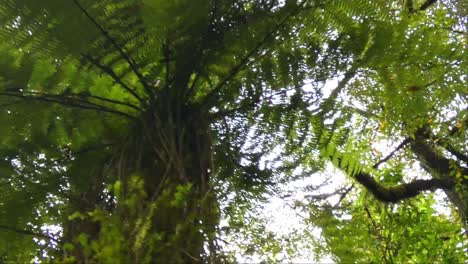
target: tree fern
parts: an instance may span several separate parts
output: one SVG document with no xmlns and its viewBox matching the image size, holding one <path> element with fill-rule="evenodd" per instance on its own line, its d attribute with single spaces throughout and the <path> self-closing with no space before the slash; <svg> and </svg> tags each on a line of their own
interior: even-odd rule
<svg viewBox="0 0 468 264">
<path fill-rule="evenodd" d="M 59 224 L 63 233 L 48 240 L 48 252 L 53 260 L 85 262 L 113 260 L 151 262 L 155 259 L 178 263 L 193 262 L 219 262 L 225 259 L 216 243 L 221 212 L 220 203 L 236 196 L 235 205 L 246 209 L 254 198 L 261 200 L 272 186 L 288 180 L 300 168 L 305 176 L 316 171 L 329 159 L 382 200 L 395 202 L 435 188 L 453 191 L 453 181 L 439 177 L 388 188 L 381 185 L 371 176 L 372 170 L 349 145 L 353 123 L 356 113 L 371 111 L 372 121 L 391 124 L 386 132 L 397 131 L 398 136 L 413 136 L 412 147 L 423 162 L 427 157 L 420 151 L 424 146 L 438 153 L 429 143 L 431 133 L 423 133 L 425 112 L 441 110 L 437 104 L 422 105 L 434 93 L 440 94 L 444 85 L 439 82 L 445 74 L 460 76 L 457 65 L 443 70 L 430 67 L 436 49 L 428 44 L 432 38 L 445 38 L 449 44 L 437 44 L 442 62 L 461 60 L 463 44 L 457 43 L 451 33 L 430 29 L 421 17 L 404 13 L 388 16 L 392 3 L 361 1 L 190 1 L 97 1 L 80 0 L 60 1 L 2 0 L 0 5 L 1 37 L 0 68 L 0 118 L 7 126 L 0 127 L 4 191 L 0 203 L 5 225 L 15 223 L 4 231 L 11 237 L 19 229 L 32 236 L 40 237 L 42 226 Z M 422 84 L 413 83 L 414 79 L 429 87 L 426 92 L 408 97 L 400 88 Z M 366 110 L 354 111 L 346 103 L 352 97 L 370 101 Z M 459 77 L 452 92 L 441 100 L 441 104 L 450 103 L 461 94 L 459 87 L 464 78 Z M 338 78 L 338 84 L 326 98 L 321 90 L 328 80 Z M 115 234 L 118 241 L 113 245 L 106 231 Z M 30 247 L 24 258 L 32 257 L 37 248 Z M 12 247 L 17 248 L 29 240 L 21 239 Z M 419 72 L 419 67 L 427 67 L 430 73 Z M 47 207 L 59 208 L 52 213 L 47 213 Z M 140 230 L 128 227 L 133 221 Z M 433 168 L 437 175 L 447 172 Z M 12 213 L 16 200 L 17 214 Z M 9 261 L 14 253 L 6 253 Z M 437 156 L 445 162 L 450 158 Z M 434 77 L 439 83 L 431 83 Z"/>
</svg>

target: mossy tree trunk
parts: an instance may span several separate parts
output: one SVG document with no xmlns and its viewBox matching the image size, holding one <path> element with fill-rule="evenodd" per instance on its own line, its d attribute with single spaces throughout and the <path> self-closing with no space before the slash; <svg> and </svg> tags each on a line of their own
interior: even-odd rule
<svg viewBox="0 0 468 264">
<path fill-rule="evenodd" d="M 104 171 L 105 176 L 122 182 L 121 200 L 130 195 L 131 189 L 128 182 L 132 176 L 139 176 L 144 181 L 144 199 L 137 202 L 143 214 L 139 216 L 140 221 L 133 226 L 142 230 L 134 230 L 134 237 L 129 237 L 134 247 L 128 250 L 131 261 L 160 261 L 166 263 L 205 263 L 208 257 L 204 246 L 212 247 L 219 216 L 218 208 L 214 193 L 210 185 L 210 175 L 212 171 L 212 142 L 208 112 L 202 110 L 197 105 L 182 101 L 183 97 L 171 97 L 166 95 L 152 104 L 141 116 L 138 122 L 134 123 L 126 139 L 120 143 L 115 152 L 102 166 L 111 168 Z M 100 239 L 100 224 L 89 220 L 73 220 L 65 228 L 66 237 L 70 240 L 84 232 L 90 239 Z M 85 255 L 83 247 L 76 241 L 75 250 L 72 254 L 80 264 L 94 257 Z M 123 221 L 135 221 L 117 201 L 110 213 L 118 213 Z M 103 194 L 103 188 L 94 188 L 88 193 L 97 201 Z M 151 234 L 158 234 L 157 242 L 150 240 Z"/>
</svg>

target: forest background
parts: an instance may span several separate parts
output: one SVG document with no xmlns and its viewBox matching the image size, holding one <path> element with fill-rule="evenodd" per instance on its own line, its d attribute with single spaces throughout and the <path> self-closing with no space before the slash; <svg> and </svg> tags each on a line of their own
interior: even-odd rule
<svg viewBox="0 0 468 264">
<path fill-rule="evenodd" d="M 0 263 L 34 262 L 81 263 L 230 263 L 251 258 L 268 263 L 325 257 L 339 263 L 466 263 L 468 202 L 467 97 L 467 1 L 439 0 L 370 1 L 308 0 L 231 0 L 100 0 L 0 0 Z M 293 227 L 286 235 L 271 227 L 270 217 L 264 208 L 273 199 L 283 199 L 301 218 L 301 226 L 283 223 Z M 347 176 L 330 190 L 333 168 Z"/>
</svg>

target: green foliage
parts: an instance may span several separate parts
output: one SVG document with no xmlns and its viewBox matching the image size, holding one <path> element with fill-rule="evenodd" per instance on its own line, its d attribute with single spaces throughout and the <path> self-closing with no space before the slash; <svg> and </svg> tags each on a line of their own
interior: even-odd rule
<svg viewBox="0 0 468 264">
<path fill-rule="evenodd" d="M 104 208 L 95 208 L 94 210 L 86 212 L 75 212 L 67 218 L 71 221 L 80 221 L 84 222 L 88 221 L 100 225 L 100 230 L 98 236 L 91 241 L 86 233 L 80 233 L 75 239 L 77 244 L 65 244 L 63 249 L 67 252 L 73 252 L 78 245 L 84 253 L 85 260 L 94 263 L 126 263 L 136 261 L 140 263 L 152 263 L 152 255 L 154 251 L 159 251 L 164 250 L 167 246 L 167 241 L 165 237 L 169 235 L 162 232 L 156 232 L 152 231 L 152 217 L 157 211 L 157 209 L 165 204 L 169 204 L 174 208 L 180 207 L 180 203 L 188 199 L 188 192 L 190 192 L 190 185 L 184 186 L 180 185 L 176 187 L 176 191 L 173 194 L 166 190 L 165 194 L 149 204 L 142 206 L 141 201 L 147 197 L 145 192 L 144 183 L 140 176 L 132 176 L 128 185 L 128 189 L 124 195 L 122 191 L 122 182 L 118 181 L 113 184 L 109 187 L 108 191 L 114 193 L 116 202 L 119 206 L 112 214 Z M 59 263 L 66 263 L 78 261 L 75 256 L 65 254 L 65 257 L 60 260 Z M 176 254 L 171 258 L 165 258 L 169 262 L 178 262 Z M 177 243 L 177 237 L 173 237 L 168 240 L 173 243 Z"/>
<path fill-rule="evenodd" d="M 324 170 L 330 162 L 353 180 L 363 171 L 376 178 L 379 188 L 396 186 L 394 191 L 425 171 L 428 178 L 456 184 L 443 189 L 460 216 L 444 217 L 431 209 L 435 202 L 427 195 L 395 205 L 381 205 L 365 195 L 366 189 L 355 187 L 362 195 L 341 198 L 342 210 L 352 217 L 348 220 L 337 217 L 335 207 L 326 207 L 325 197 L 308 205 L 310 225 L 321 229 L 324 240 L 316 245 L 320 254 L 330 254 L 342 262 L 462 262 L 460 223 L 466 219 L 466 129 L 468 122 L 466 107 L 466 39 L 460 8 L 447 0 L 422 8 L 426 2 L 416 1 L 411 9 L 395 1 L 339 0 L 315 1 L 252 1 L 70 0 L 66 1 L 0 0 L 0 196 L 0 256 L 7 262 L 27 262 L 32 260 L 71 263 L 150 263 L 156 261 L 171 263 L 213 263 L 236 262 L 237 254 L 264 256 L 263 261 L 272 262 L 290 259 L 298 253 L 299 236 L 279 236 L 267 228 L 268 223 L 256 209 L 283 187 L 299 179 L 314 183 L 307 192 L 317 191 L 315 172 Z M 386 158 L 378 144 L 394 145 L 400 141 L 407 142 Z M 221 236 L 238 236 L 232 241 L 247 239 L 229 251 Z M 442 233 L 447 240 L 434 239 Z M 382 245 L 374 250 L 367 246 Z"/>
<path fill-rule="evenodd" d="M 448 216 L 438 214 L 433 207 L 434 200 L 429 197 L 425 199 L 414 199 L 398 205 L 384 205 L 368 200 L 355 205 L 351 211 L 343 211 L 338 214 L 332 212 L 330 208 L 325 210 L 312 206 L 310 221 L 322 228 L 322 234 L 317 242 L 316 254 L 321 255 L 331 252 L 334 260 L 340 262 L 393 263 L 419 263 L 423 262 L 440 263 L 464 263 L 464 248 L 466 244 L 465 238 L 458 227 L 452 224 L 453 219 L 446 218 Z M 326 248 L 319 243 L 322 239 L 326 241 Z"/>
</svg>

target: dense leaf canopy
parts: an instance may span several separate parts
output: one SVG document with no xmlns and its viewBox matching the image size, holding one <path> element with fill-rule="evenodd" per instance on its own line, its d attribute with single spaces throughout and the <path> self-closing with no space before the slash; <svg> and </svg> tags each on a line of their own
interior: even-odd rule
<svg viewBox="0 0 468 264">
<path fill-rule="evenodd" d="M 223 263 L 249 260 L 272 262 L 300 259 L 330 259 L 342 263 L 466 263 L 468 203 L 468 105 L 466 84 L 467 74 L 467 7 L 463 1 L 435 0 L 376 1 L 364 0 L 232 0 L 0 0 L 0 262 L 129 263 Z M 271 227 L 271 220 L 263 206 L 278 198 L 301 214 L 301 223 L 286 235 Z M 329 177 L 346 176 L 327 193 Z"/>
</svg>

